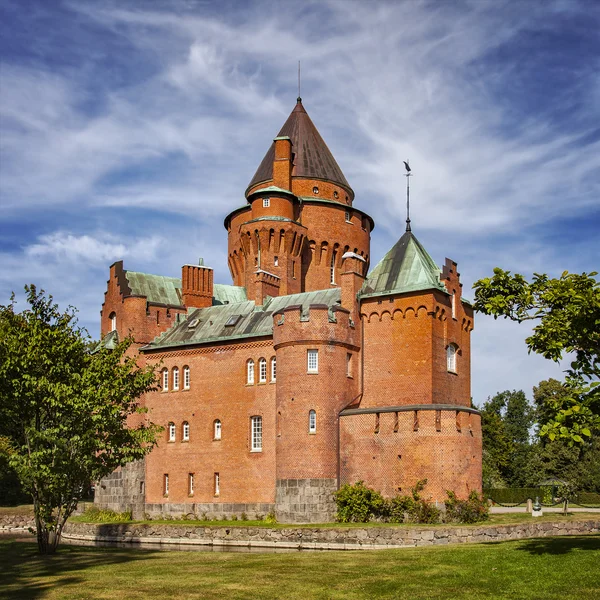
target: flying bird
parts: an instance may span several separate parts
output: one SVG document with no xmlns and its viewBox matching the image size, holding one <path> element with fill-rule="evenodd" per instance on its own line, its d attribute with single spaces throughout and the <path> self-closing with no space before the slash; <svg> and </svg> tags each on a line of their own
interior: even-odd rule
<svg viewBox="0 0 600 600">
<path fill-rule="evenodd" d="M 411 172 L 411 169 L 407 161 L 403 161 L 407 172 Z"/>
</svg>

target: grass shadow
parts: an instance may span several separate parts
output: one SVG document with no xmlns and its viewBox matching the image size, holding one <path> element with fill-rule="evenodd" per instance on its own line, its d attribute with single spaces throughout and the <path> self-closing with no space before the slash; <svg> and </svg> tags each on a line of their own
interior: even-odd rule
<svg viewBox="0 0 600 600">
<path fill-rule="evenodd" d="M 600 535 L 583 535 L 581 536 L 569 536 L 542 538 L 535 538 L 528 540 L 522 540 L 518 546 L 518 550 L 527 552 L 533 555 L 564 555 L 576 550 L 583 550 L 600 551 Z"/>
<path fill-rule="evenodd" d="M 34 599 L 44 597 L 50 590 L 61 586 L 83 584 L 86 579 L 77 573 L 96 567 L 121 564 L 150 559 L 157 552 L 141 550 L 135 553 L 125 549 L 72 546 L 61 544 L 56 554 L 45 556 L 39 554 L 35 537 L 24 542 L 22 533 L 17 536 L 1 536 L 0 541 L 0 599 L 5 600 Z"/>
</svg>

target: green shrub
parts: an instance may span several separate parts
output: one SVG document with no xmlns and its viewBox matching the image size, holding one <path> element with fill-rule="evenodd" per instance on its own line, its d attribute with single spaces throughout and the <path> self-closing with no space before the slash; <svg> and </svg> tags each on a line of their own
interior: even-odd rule
<svg viewBox="0 0 600 600">
<path fill-rule="evenodd" d="M 496 503 L 503 504 L 515 504 L 524 503 L 529 499 L 533 500 L 538 496 L 542 499 L 545 488 L 536 487 L 538 488 L 500 488 L 484 489 L 483 494 L 484 498 L 489 499 Z"/>
<path fill-rule="evenodd" d="M 387 503 L 379 492 L 365 486 L 363 481 L 359 481 L 353 485 L 346 484 L 339 489 L 334 495 L 337 506 L 337 513 L 336 520 L 343 523 L 354 522 L 367 522 L 373 518 L 377 518 L 385 511 Z"/>
<path fill-rule="evenodd" d="M 91 506 L 82 514 L 83 520 L 94 522 L 127 522 L 132 520 L 132 511 L 126 511 L 121 513 L 108 509 L 101 509 L 95 506 Z"/>
<path fill-rule="evenodd" d="M 274 511 L 270 511 L 266 516 L 265 514 L 264 520 L 266 523 L 273 524 L 277 523 L 277 521 L 276 516 Z"/>
<path fill-rule="evenodd" d="M 578 502 L 584 504 L 600 504 L 600 494 L 592 492 L 579 492 L 576 497 L 574 502 Z"/>
<path fill-rule="evenodd" d="M 231 517 L 231 521 L 237 521 L 238 519 L 237 515 L 235 514 L 234 513 Z"/>
<path fill-rule="evenodd" d="M 447 491 L 448 498 L 445 502 L 446 510 L 446 521 L 464 523 L 475 523 L 489 519 L 489 508 L 485 499 L 473 490 L 469 495 L 467 500 L 460 500 L 453 491 Z"/>
<path fill-rule="evenodd" d="M 247 521 L 248 519 L 248 518 L 245 512 L 242 512 L 241 515 L 241 521 Z"/>
</svg>

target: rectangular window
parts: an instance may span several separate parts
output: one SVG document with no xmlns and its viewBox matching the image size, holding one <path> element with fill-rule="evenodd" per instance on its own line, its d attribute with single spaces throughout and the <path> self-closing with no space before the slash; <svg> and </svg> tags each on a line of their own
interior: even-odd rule
<svg viewBox="0 0 600 600">
<path fill-rule="evenodd" d="M 264 383 L 267 381 L 267 363 L 265 359 L 261 359 L 259 362 L 259 382 Z"/>
<path fill-rule="evenodd" d="M 296 279 L 295 278 L 296 276 L 295 269 L 295 261 L 292 261 L 292 278 Z"/>
<path fill-rule="evenodd" d="M 346 211 L 345 214 L 345 221 L 347 222 L 351 222 L 351 215 L 349 211 Z"/>
<path fill-rule="evenodd" d="M 219 473 L 214 473 L 214 496 L 219 496 L 220 494 L 220 477 Z"/>
<path fill-rule="evenodd" d="M 278 258 L 276 255 L 274 258 L 274 266 L 279 266 L 279 263 Z"/>
<path fill-rule="evenodd" d="M 194 475 L 193 473 L 189 473 L 188 480 L 188 493 L 190 496 L 194 494 Z"/>
<path fill-rule="evenodd" d="M 162 385 L 163 391 L 168 391 L 169 387 L 169 379 L 168 370 L 164 369 L 162 373 Z"/>
<path fill-rule="evenodd" d="M 318 373 L 318 350 L 314 349 L 308 349 L 307 352 L 307 369 L 309 373 Z"/>
<path fill-rule="evenodd" d="M 184 389 L 189 389 L 190 387 L 190 368 L 185 366 L 184 371 Z"/>
<path fill-rule="evenodd" d="M 453 289 L 452 295 L 452 299 L 451 297 L 452 303 L 452 318 L 454 319 L 458 318 L 456 316 L 456 293 Z"/>
<path fill-rule="evenodd" d="M 183 427 L 182 437 L 184 441 L 189 441 L 190 429 L 189 423 L 188 422 L 184 422 Z"/>
<path fill-rule="evenodd" d="M 169 476 L 168 474 L 164 474 L 163 485 L 163 492 L 166 497 L 169 493 Z"/>
<path fill-rule="evenodd" d="M 347 361 L 346 359 L 347 367 L 347 377 L 352 377 L 352 355 L 351 353 L 347 353 Z"/>
<path fill-rule="evenodd" d="M 176 427 L 174 423 L 169 423 L 169 440 L 170 442 L 174 442 L 176 438 Z"/>
<path fill-rule="evenodd" d="M 276 359 L 274 356 L 271 360 L 271 381 L 274 382 L 276 381 Z"/>
<path fill-rule="evenodd" d="M 173 372 L 173 389 L 175 390 L 179 390 L 179 369 L 174 367 Z"/>
<path fill-rule="evenodd" d="M 251 452 L 262 452 L 262 416 L 255 416 L 251 418 Z"/>
<path fill-rule="evenodd" d="M 254 382 L 254 362 L 255 361 L 251 360 L 247 362 L 247 383 L 249 384 L 253 384 Z"/>
<path fill-rule="evenodd" d="M 270 198 L 263 198 L 263 207 L 265 208 L 270 207 Z"/>
<path fill-rule="evenodd" d="M 317 426 L 316 417 L 316 412 L 315 410 L 311 410 L 310 412 L 309 410 L 309 433 L 313 434 L 316 433 Z"/>
</svg>

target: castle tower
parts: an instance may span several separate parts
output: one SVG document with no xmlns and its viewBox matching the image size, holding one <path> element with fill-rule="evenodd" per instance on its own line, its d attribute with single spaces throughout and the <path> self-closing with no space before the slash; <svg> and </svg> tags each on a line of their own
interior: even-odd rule
<svg viewBox="0 0 600 600">
<path fill-rule="evenodd" d="M 229 214 L 224 221 L 228 231 L 229 265 L 235 286 L 245 286 L 249 297 L 261 305 L 265 296 L 273 296 L 340 287 L 343 255 L 351 251 L 364 259 L 363 276 L 367 274 L 370 249 L 370 233 L 374 226 L 373 219 L 353 206 L 354 193 L 326 144 L 313 123 L 299 98 L 295 107 L 267 152 L 246 191 L 247 204 Z"/>
<path fill-rule="evenodd" d="M 479 412 L 470 407 L 470 333 L 473 328 L 473 310 L 469 303 L 461 298 L 461 285 L 456 263 L 448 259 L 443 269 L 439 268 L 409 229 L 370 273 L 359 295 L 363 338 L 362 352 L 364 384 L 360 400 L 340 414 L 341 454 L 340 458 L 341 484 L 361 480 L 389 496 L 409 492 L 418 480 L 429 479 L 424 493 L 437 502 L 443 502 L 448 489 L 464 498 L 472 490 L 481 491 L 481 428 Z"/>
</svg>

